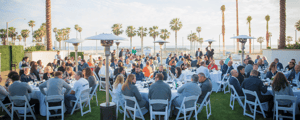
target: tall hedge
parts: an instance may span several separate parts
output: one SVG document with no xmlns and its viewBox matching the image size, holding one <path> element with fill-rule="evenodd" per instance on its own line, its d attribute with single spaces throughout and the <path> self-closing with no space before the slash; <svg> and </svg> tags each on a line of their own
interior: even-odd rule
<svg viewBox="0 0 300 120">
<path fill-rule="evenodd" d="M 1 61 L 1 71 L 5 71 L 10 70 L 11 61 L 13 62 L 11 63 L 15 63 L 17 64 L 21 61 L 24 56 L 24 53 L 23 46 L 19 45 L 7 46 L 9 45 L 2 45 L 1 47 L 0 45 Z"/>
<path fill-rule="evenodd" d="M 83 60 L 84 58 L 84 52 L 77 52 L 78 54 L 78 58 L 80 55 Z M 74 57 L 75 60 L 75 52 L 70 52 L 70 57 Z"/>
</svg>

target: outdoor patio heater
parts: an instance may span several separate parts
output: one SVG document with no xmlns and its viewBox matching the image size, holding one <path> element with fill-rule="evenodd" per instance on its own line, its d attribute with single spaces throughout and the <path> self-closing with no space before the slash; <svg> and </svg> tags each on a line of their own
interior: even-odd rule
<svg viewBox="0 0 300 120">
<path fill-rule="evenodd" d="M 84 40 L 81 40 L 76 38 L 72 38 L 72 39 L 67 40 L 64 42 L 71 43 L 74 45 L 75 53 L 75 63 L 76 69 L 74 70 L 78 71 L 78 56 L 77 58 L 78 55 L 77 50 L 78 52 L 78 47 L 80 43 L 84 42 Z"/>
<path fill-rule="evenodd" d="M 242 64 L 244 60 L 244 56 L 245 44 L 247 41 L 247 39 L 254 39 L 256 38 L 245 35 L 238 35 L 240 36 L 231 37 L 231 39 L 239 39 L 239 42 L 242 43 L 241 49 L 242 49 L 241 64 Z"/>
<path fill-rule="evenodd" d="M 162 40 L 156 40 L 158 41 L 154 41 L 154 43 L 159 43 L 160 47 L 160 53 L 161 51 L 160 56 L 160 61 L 162 64 L 162 46 L 166 43 L 170 43 L 168 41 Z"/>
</svg>

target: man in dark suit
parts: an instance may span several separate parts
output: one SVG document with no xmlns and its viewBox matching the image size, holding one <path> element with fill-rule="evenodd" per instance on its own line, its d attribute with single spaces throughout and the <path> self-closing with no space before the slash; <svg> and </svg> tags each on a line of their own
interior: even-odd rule
<svg viewBox="0 0 300 120">
<path fill-rule="evenodd" d="M 274 62 L 277 64 L 277 68 L 278 70 L 283 69 L 283 67 L 282 63 L 280 63 L 278 58 L 275 58 Z"/>
<path fill-rule="evenodd" d="M 295 67 L 291 72 L 288 78 L 288 80 L 292 82 L 295 78 L 296 79 L 300 81 L 300 65 L 296 65 Z"/>
<path fill-rule="evenodd" d="M 163 70 L 163 65 L 161 64 L 160 63 L 158 71 L 155 71 L 153 75 L 153 76 L 157 76 L 155 75 L 159 73 L 163 74 L 164 77 L 163 80 L 167 80 L 168 77 L 166 71 Z"/>
<path fill-rule="evenodd" d="M 116 69 L 118 66 L 118 61 L 119 60 L 115 59 L 114 60 L 110 65 L 111 68 Z"/>
<path fill-rule="evenodd" d="M 197 50 L 195 55 L 197 59 L 197 57 L 198 57 L 202 58 L 203 54 L 201 50 L 200 49 L 199 47 L 198 50 Z"/>
<path fill-rule="evenodd" d="M 198 80 L 201 84 L 202 82 L 201 87 L 201 92 L 202 92 L 198 99 L 197 103 L 201 104 L 207 93 L 208 91 L 209 93 L 212 89 L 212 84 L 209 78 L 206 77 L 204 73 L 199 73 L 198 76 L 199 77 Z"/>
<path fill-rule="evenodd" d="M 178 62 L 177 54 L 174 54 L 175 61 Z"/>
<path fill-rule="evenodd" d="M 125 50 L 121 49 L 121 51 L 119 53 L 119 58 L 123 56 L 123 51 Z"/>
<path fill-rule="evenodd" d="M 185 57 L 184 56 L 182 52 L 181 53 L 180 57 L 179 55 L 179 60 L 182 60 L 180 59 Z"/>
<path fill-rule="evenodd" d="M 237 78 L 239 74 L 238 73 L 236 70 L 232 70 L 231 73 L 232 76 L 230 77 L 229 81 L 230 85 L 234 85 L 232 86 L 234 87 L 236 91 L 239 96 L 244 96 L 242 89 L 240 85 L 240 83 L 238 79 Z"/>
<path fill-rule="evenodd" d="M 222 72 L 222 77 L 225 73 L 226 74 L 228 67 L 225 63 L 224 65 L 224 61 L 222 60 L 221 59 L 219 63 L 221 67 L 220 71 Z"/>
</svg>

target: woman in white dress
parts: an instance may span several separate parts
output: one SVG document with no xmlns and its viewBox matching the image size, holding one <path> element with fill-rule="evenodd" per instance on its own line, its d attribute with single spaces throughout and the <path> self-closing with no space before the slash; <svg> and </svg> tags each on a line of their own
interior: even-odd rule
<svg viewBox="0 0 300 120">
<path fill-rule="evenodd" d="M 116 96 L 112 96 L 112 101 L 116 103 L 118 102 L 123 104 L 124 102 L 124 98 L 122 96 L 122 92 L 121 88 L 122 90 L 122 86 L 124 83 L 124 77 L 121 73 L 120 75 L 118 75 L 113 85 L 113 92 L 115 95 Z"/>
</svg>

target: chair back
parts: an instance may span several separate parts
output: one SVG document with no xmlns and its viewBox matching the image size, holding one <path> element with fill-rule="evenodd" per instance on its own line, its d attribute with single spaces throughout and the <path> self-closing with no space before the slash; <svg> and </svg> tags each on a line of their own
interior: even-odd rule
<svg viewBox="0 0 300 120">
<path fill-rule="evenodd" d="M 169 109 L 168 108 L 168 98 L 167 100 L 159 99 L 149 99 L 149 104 L 150 116 L 150 120 L 154 119 L 153 118 L 153 116 L 158 115 L 164 115 L 165 120 L 167 120 L 168 116 L 169 118 L 168 113 Z M 152 105 L 158 105 L 156 104 L 166 105 L 165 110 L 166 111 L 154 111 L 152 107 Z"/>
<path fill-rule="evenodd" d="M 88 101 L 89 99 L 89 94 L 90 96 L 89 92 L 90 94 L 90 89 L 84 89 L 86 90 L 82 90 L 80 96 L 80 100 L 83 101 Z"/>
<path fill-rule="evenodd" d="M 94 72 L 96 71 L 93 71 L 95 77 L 97 81 L 100 81 L 100 78 L 97 76 L 99 75 Z"/>
<path fill-rule="evenodd" d="M 183 107 L 186 109 L 196 107 L 197 99 L 198 101 L 199 96 L 191 96 L 187 97 L 184 97 L 184 98 L 181 105 Z M 191 103 L 193 102 L 193 103 L 191 106 L 190 103 Z"/>
<path fill-rule="evenodd" d="M 24 102 L 24 104 L 27 104 L 28 102 L 28 106 L 29 105 L 26 95 L 22 96 L 9 96 L 9 98 L 13 105 L 14 103 L 15 102 Z"/>
<path fill-rule="evenodd" d="M 276 111 L 276 120 L 278 120 L 278 117 L 287 118 L 289 118 L 295 120 L 295 116 L 297 97 L 288 95 L 276 95 L 275 93 L 274 103 L 275 101 L 274 107 L 275 105 L 274 116 Z M 289 108 L 287 105 L 287 107 L 281 106 L 278 104 L 278 100 L 288 100 L 292 102 L 292 104 Z M 278 112 L 279 110 L 290 111 L 293 113 L 293 116 L 291 117 L 292 116 L 288 116 L 278 115 Z"/>
<path fill-rule="evenodd" d="M 277 102 L 279 101 L 277 100 L 289 100 L 293 102 L 293 104 L 296 100 L 297 102 L 297 97 L 288 95 L 275 95 L 274 101 Z"/>
<path fill-rule="evenodd" d="M 254 91 L 247 90 L 243 88 L 242 89 L 242 90 L 245 96 L 245 99 L 247 99 L 247 94 L 254 96 L 255 96 L 255 99 L 259 98 L 258 97 L 256 92 Z"/>
<path fill-rule="evenodd" d="M 59 101 L 63 101 L 64 100 L 64 96 L 62 95 L 52 95 L 48 96 L 45 96 L 45 101 L 47 102 L 55 100 Z"/>
</svg>

